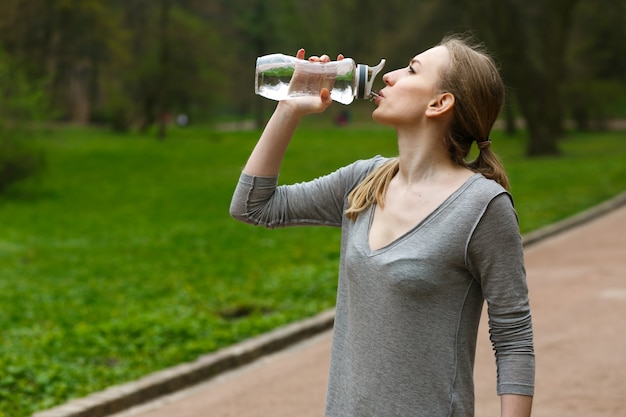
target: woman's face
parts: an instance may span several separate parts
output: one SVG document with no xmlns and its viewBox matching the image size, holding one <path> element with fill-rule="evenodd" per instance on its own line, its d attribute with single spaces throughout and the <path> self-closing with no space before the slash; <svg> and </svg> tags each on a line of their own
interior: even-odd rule
<svg viewBox="0 0 626 417">
<path fill-rule="evenodd" d="M 437 86 L 439 81 L 441 69 L 449 63 L 449 52 L 443 45 L 428 50 L 416 56 L 410 61 L 408 66 L 385 74 L 383 78 L 385 86 L 380 92 L 380 97 L 375 100 L 377 107 L 374 111 L 373 119 L 382 124 L 394 126 L 413 125 L 422 121 L 425 116 L 425 112 L 430 102 L 440 93 Z"/>
</svg>

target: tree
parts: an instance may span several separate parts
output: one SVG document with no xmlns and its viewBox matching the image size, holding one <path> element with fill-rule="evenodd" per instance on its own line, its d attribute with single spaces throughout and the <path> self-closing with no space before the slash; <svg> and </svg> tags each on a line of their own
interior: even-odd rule
<svg viewBox="0 0 626 417">
<path fill-rule="evenodd" d="M 502 64 L 502 74 L 529 129 L 528 154 L 558 154 L 558 139 L 563 133 L 563 119 L 575 115 L 583 126 L 585 119 L 598 118 L 607 101 L 602 92 L 624 94 L 624 30 L 626 17 L 624 0 L 599 0 L 593 3 L 576 0 L 395 0 L 316 0 L 157 0 L 5 0 L 0 2 L 0 42 L 30 80 L 49 79 L 46 89 L 66 121 L 111 123 L 120 131 L 135 125 L 145 130 L 159 122 L 161 136 L 165 133 L 165 114 L 188 113 L 192 119 L 207 119 L 217 114 L 255 115 L 259 124 L 263 123 L 265 102 L 252 94 L 255 57 L 274 52 L 293 53 L 302 46 L 311 54 L 345 54 L 364 64 L 376 64 L 380 58 L 387 58 L 386 70 L 404 66 L 409 57 L 438 42 L 444 33 L 473 29 Z M 506 117 L 512 116 L 510 103 L 505 110 Z"/>
<path fill-rule="evenodd" d="M 566 110 L 574 120 L 578 128 L 583 130 L 592 127 L 605 128 L 607 118 L 623 116 L 615 113 L 615 109 L 623 108 L 623 101 L 626 94 L 626 17 L 626 1 L 601 0 L 592 2 L 581 2 L 576 11 L 576 17 L 572 32 L 572 42 L 567 58 L 568 71 L 567 75 L 566 100 L 567 105 Z"/>
<path fill-rule="evenodd" d="M 39 78 L 45 75 L 50 80 L 49 89 L 53 100 L 58 107 L 65 110 L 63 117 L 74 122 L 85 123 L 89 122 L 97 100 L 97 85 L 100 70 L 105 66 L 116 61 L 123 50 L 119 45 L 124 45 L 124 31 L 120 28 L 119 15 L 103 0 L 85 0 L 81 2 L 33 0 L 27 4 L 18 0 L 5 0 L 0 7 L 0 36 L 8 52 L 15 57 L 33 78 Z"/>
<path fill-rule="evenodd" d="M 34 130 L 33 126 L 25 126 L 26 123 L 30 123 L 34 120 L 41 120 L 45 118 L 48 111 L 48 100 L 39 83 L 34 83 L 28 80 L 24 73 L 6 53 L 0 47 L 0 114 L 4 117 L 0 122 L 0 193 L 19 181 L 36 175 L 42 172 L 45 166 L 45 158 L 42 152 L 23 139 L 27 133 Z"/>
<path fill-rule="evenodd" d="M 264 125 L 265 111 L 265 102 L 254 97 L 252 88 L 253 84 L 254 68 L 256 58 L 270 53 L 287 50 L 289 36 L 298 33 L 297 27 L 298 23 L 297 17 L 293 15 L 294 2 L 287 0 L 225 0 L 227 13 L 232 17 L 233 28 L 231 34 L 240 40 L 240 48 L 236 48 L 237 58 L 241 65 L 231 68 L 233 78 L 248 81 L 232 87 L 237 91 L 236 96 L 247 98 L 238 104 L 244 108 L 249 107 L 254 115 L 256 126 Z M 301 36 L 292 36 L 291 42 L 297 39 L 301 39 Z M 292 47 L 295 55 L 296 47 Z"/>
<path fill-rule="evenodd" d="M 466 2 L 472 18 L 477 25 L 482 36 L 502 61 L 503 74 L 514 92 L 527 125 L 529 136 L 527 154 L 531 156 L 559 154 L 558 139 L 563 136 L 563 92 L 566 56 L 568 48 L 568 37 L 577 0 L 524 1 L 520 0 L 482 0 Z"/>
<path fill-rule="evenodd" d="M 219 94 L 219 89 L 224 83 L 219 79 L 225 71 L 224 59 L 221 52 L 229 45 L 215 47 L 220 44 L 220 36 L 209 20 L 209 10 L 204 2 L 163 0 L 156 2 L 148 0 L 130 0 L 122 3 L 125 27 L 132 34 L 130 47 L 133 59 L 119 78 L 128 98 L 126 105 L 140 129 L 145 130 L 156 123 L 158 127 L 158 136 L 164 139 L 169 115 L 174 115 L 179 112 L 187 114 L 191 119 L 205 117 L 209 114 L 215 97 Z"/>
</svg>

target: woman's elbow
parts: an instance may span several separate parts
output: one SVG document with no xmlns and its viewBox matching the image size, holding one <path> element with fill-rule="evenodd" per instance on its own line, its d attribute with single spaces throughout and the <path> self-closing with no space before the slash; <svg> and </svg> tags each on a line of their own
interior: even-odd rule
<svg viewBox="0 0 626 417">
<path fill-rule="evenodd" d="M 239 221 L 246 223 L 250 222 L 248 217 L 246 214 L 246 210 L 244 206 L 243 206 L 237 201 L 233 199 L 231 202 L 229 209 L 229 213 L 232 218 Z"/>
</svg>

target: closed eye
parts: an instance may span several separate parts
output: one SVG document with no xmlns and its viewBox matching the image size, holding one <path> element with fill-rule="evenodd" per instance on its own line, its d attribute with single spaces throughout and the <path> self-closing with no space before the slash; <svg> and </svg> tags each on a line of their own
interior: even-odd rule
<svg viewBox="0 0 626 417">
<path fill-rule="evenodd" d="M 415 66 L 417 66 L 419 71 L 419 68 L 421 68 L 421 63 L 417 58 L 416 60 L 415 58 L 410 61 L 409 66 L 408 68 L 410 73 L 414 74 L 418 71 L 415 70 Z"/>
</svg>

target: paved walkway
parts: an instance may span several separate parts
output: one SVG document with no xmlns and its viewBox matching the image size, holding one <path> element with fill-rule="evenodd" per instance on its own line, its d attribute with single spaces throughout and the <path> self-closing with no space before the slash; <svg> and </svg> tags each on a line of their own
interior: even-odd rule
<svg viewBox="0 0 626 417">
<path fill-rule="evenodd" d="M 526 248 L 526 263 L 536 337 L 537 375 L 533 417 L 613 417 L 626 416 L 626 205 L 597 219 Z M 300 344 L 223 375 L 206 383 L 120 414 L 115 417 L 322 417 L 329 357 L 330 332 L 325 332 Z M 477 417 L 499 415 L 499 401 L 495 393 L 495 368 L 486 326 L 481 324 L 475 373 L 476 385 Z"/>
</svg>

